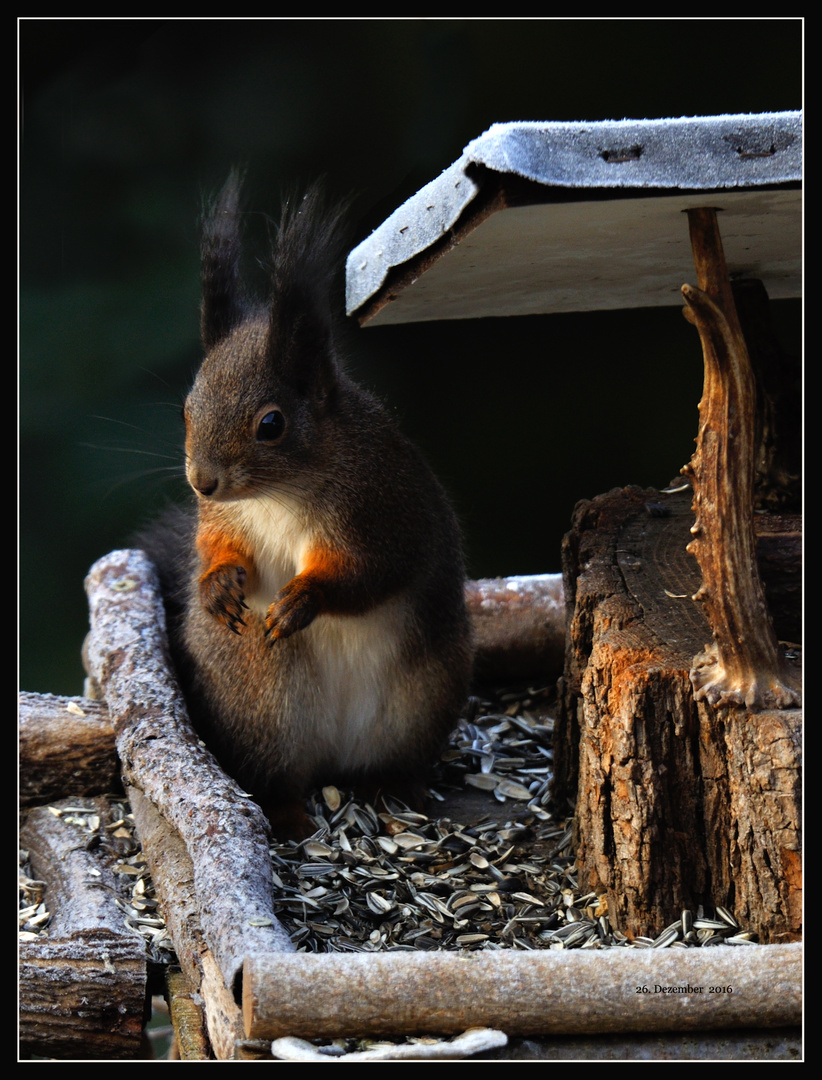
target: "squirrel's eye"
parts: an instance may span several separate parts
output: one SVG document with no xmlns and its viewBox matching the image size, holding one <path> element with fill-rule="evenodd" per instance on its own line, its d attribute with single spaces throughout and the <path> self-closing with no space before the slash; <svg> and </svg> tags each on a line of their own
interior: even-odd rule
<svg viewBox="0 0 822 1080">
<path fill-rule="evenodd" d="M 272 410 L 264 415 L 259 423 L 256 435 L 257 441 L 269 442 L 276 441 L 283 434 L 285 427 L 285 419 L 282 413 L 278 410 Z"/>
</svg>

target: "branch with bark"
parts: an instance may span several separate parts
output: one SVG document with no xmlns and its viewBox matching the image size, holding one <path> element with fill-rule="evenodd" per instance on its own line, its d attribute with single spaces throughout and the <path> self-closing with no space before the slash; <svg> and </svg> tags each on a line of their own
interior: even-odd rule
<svg viewBox="0 0 822 1080">
<path fill-rule="evenodd" d="M 123 911 L 116 901 L 120 890 L 105 852 L 89 845 L 89 835 L 78 828 L 76 811 L 82 807 L 82 815 L 96 815 L 104 828 L 110 824 L 110 803 L 104 798 L 63 801 L 30 811 L 21 833 L 21 844 L 27 849 L 33 873 L 47 885 L 46 896 L 51 918 L 46 935 L 20 941 L 20 1041 L 24 1052 L 44 1057 L 110 1059 L 140 1057 L 146 998 L 147 964 L 145 942 L 136 932 L 125 927 Z"/>
</svg>

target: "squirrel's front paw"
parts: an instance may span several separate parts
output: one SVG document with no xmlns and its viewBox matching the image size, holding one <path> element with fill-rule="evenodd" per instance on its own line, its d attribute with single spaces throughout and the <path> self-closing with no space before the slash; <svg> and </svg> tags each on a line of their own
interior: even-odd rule
<svg viewBox="0 0 822 1080">
<path fill-rule="evenodd" d="M 221 565 L 202 575 L 199 584 L 201 600 L 206 611 L 233 632 L 239 634 L 246 625 L 242 613 L 248 608 L 244 600 L 243 588 L 246 578 L 246 571 L 244 567 L 235 565 Z"/>
<path fill-rule="evenodd" d="M 299 578 L 293 579 L 279 592 L 268 610 L 266 621 L 266 634 L 270 641 L 288 637 L 308 626 L 320 612 L 319 598 L 308 582 Z"/>
</svg>

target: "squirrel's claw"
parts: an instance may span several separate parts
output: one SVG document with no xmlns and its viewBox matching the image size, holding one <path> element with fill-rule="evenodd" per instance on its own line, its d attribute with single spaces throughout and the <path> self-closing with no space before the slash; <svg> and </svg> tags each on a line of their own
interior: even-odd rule
<svg viewBox="0 0 822 1080">
<path fill-rule="evenodd" d="M 199 585 L 202 603 L 206 611 L 235 634 L 240 634 L 247 627 L 242 614 L 249 608 L 245 602 L 242 584 L 245 580 L 246 574 L 244 567 L 223 565 L 209 571 L 201 577 Z"/>
<path fill-rule="evenodd" d="M 319 599 L 306 580 L 298 577 L 293 579 L 278 593 L 267 614 L 265 635 L 270 643 L 282 638 L 287 638 L 311 624 L 320 610 Z"/>
</svg>

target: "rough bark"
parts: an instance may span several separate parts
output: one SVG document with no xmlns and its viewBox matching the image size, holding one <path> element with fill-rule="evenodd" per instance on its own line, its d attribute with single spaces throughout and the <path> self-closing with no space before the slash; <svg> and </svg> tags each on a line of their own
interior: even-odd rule
<svg viewBox="0 0 822 1080">
<path fill-rule="evenodd" d="M 685 548 L 693 521 L 689 491 L 671 495 L 634 488 L 614 491 L 578 506 L 564 546 L 565 588 L 571 611 L 557 727 L 554 794 L 561 803 L 576 801 L 577 868 L 589 887 L 606 889 L 613 922 L 642 935 L 673 921 L 684 907 L 723 905 L 765 942 L 795 939 L 799 933 L 800 789 L 799 710 L 762 711 L 745 727 L 744 714 L 694 701 L 689 675 L 691 659 L 709 632 L 702 607 L 690 601 L 700 582 L 699 569 Z"/>
<path fill-rule="evenodd" d="M 702 743 L 700 765 L 702 773 L 706 847 L 716 902 L 733 909 L 738 921 L 757 931 L 762 942 L 798 941 L 802 930 L 801 772 L 802 710 L 762 710 L 752 722 L 746 710 L 735 707 L 714 707 L 700 701 L 698 711 Z"/>
<path fill-rule="evenodd" d="M 182 971 L 175 969 L 167 971 L 166 982 L 166 993 L 179 1061 L 211 1060 L 210 1046 L 205 1034 L 203 1011 L 200 1002 L 200 995 Z"/>
<path fill-rule="evenodd" d="M 163 608 L 154 568 L 140 551 L 119 551 L 111 553 L 93 566 L 86 583 L 91 611 L 91 630 L 85 648 L 87 668 L 101 688 L 114 724 L 124 783 L 142 792 L 181 837 L 192 863 L 196 904 L 205 938 L 228 988 L 238 993 L 244 955 L 258 950 L 275 951 L 294 948 L 272 910 L 272 873 L 268 847 L 267 822 L 258 806 L 225 774 L 192 729 L 180 691 L 169 665 Z"/>
<path fill-rule="evenodd" d="M 22 805 L 31 805 L 69 796 L 94 795 L 121 790 L 119 765 L 114 744 L 114 730 L 106 705 L 102 702 L 82 697 L 67 698 L 44 694 L 20 693 L 19 700 L 20 741 L 20 801 Z"/>
<path fill-rule="evenodd" d="M 204 1029 L 217 1060 L 230 1060 L 234 1054 L 235 1043 L 243 1034 L 240 1010 L 222 976 L 214 956 L 203 934 L 194 881 L 194 870 L 189 852 L 178 834 L 139 790 L 129 787 L 127 791 L 141 845 L 179 962 L 189 988 L 204 1016 Z M 190 1057 L 196 1056 L 198 1045 L 193 1024 L 184 1044 Z M 186 992 L 176 985 L 176 994 L 184 996 Z M 235 918 L 242 923 L 242 914 L 238 911 Z M 177 1002 L 178 1019 L 182 1002 Z"/>
<path fill-rule="evenodd" d="M 20 839 L 28 851 L 33 872 L 47 884 L 46 899 L 52 917 L 46 936 L 20 943 L 20 1042 L 25 1053 L 54 1058 L 123 1059 L 141 1057 L 141 1035 L 145 1016 L 147 964 L 144 940 L 124 926 L 123 912 L 117 905 L 118 886 L 105 853 L 87 848 L 88 836 L 64 818 L 43 807 L 29 811 Z M 108 800 L 74 799 L 54 804 L 57 811 L 78 803 L 98 813 L 105 824 L 110 817 Z"/>
</svg>

